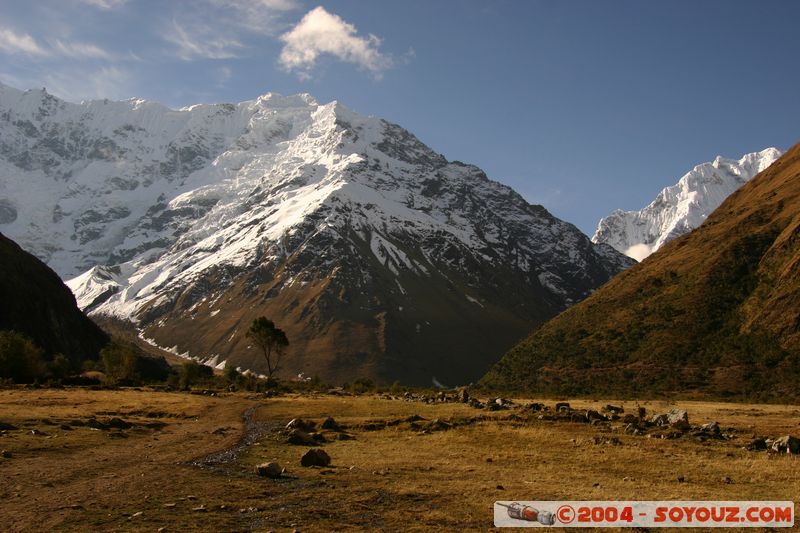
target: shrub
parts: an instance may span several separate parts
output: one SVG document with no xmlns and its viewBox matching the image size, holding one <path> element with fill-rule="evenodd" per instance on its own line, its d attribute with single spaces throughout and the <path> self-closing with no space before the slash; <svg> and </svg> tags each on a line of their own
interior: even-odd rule
<svg viewBox="0 0 800 533">
<path fill-rule="evenodd" d="M 140 382 L 140 376 L 137 370 L 136 355 L 130 346 L 115 342 L 113 342 L 101 350 L 101 356 L 106 376 L 111 383 L 126 384 L 134 384 Z"/>
<path fill-rule="evenodd" d="M 116 341 L 106 346 L 100 353 L 107 378 L 111 383 L 129 385 L 139 384 L 144 381 L 149 382 L 166 380 L 170 372 L 169 366 L 163 358 L 150 357 L 143 352 L 134 344 Z"/>
<path fill-rule="evenodd" d="M 200 364 L 194 361 L 187 361 L 181 368 L 179 372 L 179 385 L 180 389 L 187 390 L 192 386 L 208 382 L 213 379 L 213 369 L 208 366 Z"/>
<path fill-rule="evenodd" d="M 14 331 L 0 331 L 0 378 L 7 378 L 19 383 L 30 383 L 42 377 L 43 367 L 41 362 L 43 351 L 25 336 Z"/>
<path fill-rule="evenodd" d="M 372 380 L 365 378 L 357 378 L 353 384 L 346 388 L 352 393 L 357 394 L 361 394 L 373 391 L 375 390 L 375 386 Z"/>
<path fill-rule="evenodd" d="M 54 358 L 50 365 L 51 372 L 54 378 L 60 380 L 65 378 L 72 372 L 72 366 L 69 359 L 64 354 L 57 354 Z"/>
</svg>

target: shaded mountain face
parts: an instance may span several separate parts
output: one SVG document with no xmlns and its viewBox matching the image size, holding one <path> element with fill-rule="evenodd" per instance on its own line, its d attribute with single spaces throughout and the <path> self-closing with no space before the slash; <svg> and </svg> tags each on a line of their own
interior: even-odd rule
<svg viewBox="0 0 800 533">
<path fill-rule="evenodd" d="M 286 97 L 270 94 L 244 103 L 195 106 L 175 111 L 144 101 L 66 103 L 42 92 L 1 89 L 0 198 L 9 209 L 3 228 L 29 243 L 65 277 L 78 275 L 68 282 L 83 310 L 136 320 L 146 339 L 213 364 L 230 363 L 259 371 L 264 365 L 244 335 L 252 320 L 263 314 L 287 332 L 290 343 L 284 375 L 302 372 L 339 382 L 366 376 L 381 381 L 465 383 L 475 379 L 530 328 L 581 299 L 633 262 L 606 245 L 595 245 L 575 227 L 530 204 L 511 189 L 489 179 L 478 167 L 446 160 L 399 126 L 352 112 L 335 102 L 321 106 L 308 95 Z"/>
<path fill-rule="evenodd" d="M 109 340 L 105 333 L 80 311 L 73 295 L 54 271 L 35 257 L 21 249 L 15 242 L 0 234 L 0 330 L 12 330 L 26 335 L 49 356 L 59 353 L 64 354 L 75 363 L 88 359 L 97 359 L 100 350 Z"/>
<path fill-rule="evenodd" d="M 782 153 L 775 148 L 768 148 L 759 152 L 750 153 L 737 160 L 726 159 L 719 156 L 714 161 L 698 165 L 682 177 L 675 185 L 665 188 L 651 204 L 638 211 L 627 211 L 617 210 L 600 221 L 597 230 L 591 240 L 596 243 L 605 243 L 633 258 L 640 261 L 671 240 L 687 233 L 700 226 L 713 211 L 732 193 L 757 174 L 769 167 Z"/>
<path fill-rule="evenodd" d="M 485 385 L 551 394 L 646 395 L 675 391 L 759 399 L 800 399 L 800 236 L 800 146 L 795 146 L 766 170 L 729 196 L 699 229 L 668 243 L 640 264 L 618 276 L 587 299 L 548 322 L 509 352 L 482 380 Z"/>
</svg>

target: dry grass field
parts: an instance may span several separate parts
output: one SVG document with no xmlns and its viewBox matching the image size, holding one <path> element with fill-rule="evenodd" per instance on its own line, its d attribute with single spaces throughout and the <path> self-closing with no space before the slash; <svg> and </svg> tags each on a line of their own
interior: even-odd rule
<svg viewBox="0 0 800 533">
<path fill-rule="evenodd" d="M 738 499 L 798 500 L 800 493 L 800 457 L 742 450 L 753 435 L 776 436 L 800 433 L 800 407 L 678 401 L 677 406 L 688 411 L 692 425 L 714 420 L 735 439 L 699 441 L 689 436 L 673 440 L 623 434 L 621 421 L 605 428 L 573 422 L 539 420 L 532 412 L 518 408 L 489 412 L 458 403 L 429 404 L 377 396 L 289 395 L 272 398 L 241 393 L 212 396 L 132 390 L 121 391 L 0 389 L 0 423 L 9 425 L 0 434 L 0 448 L 8 456 L 0 458 L 0 513 L 3 531 L 492 531 L 492 505 L 495 500 L 601 499 L 605 500 Z M 303 468 L 298 461 L 308 447 L 288 444 L 280 429 L 296 416 L 319 423 L 331 415 L 353 440 L 338 440 L 338 431 L 322 431 L 328 440 L 322 446 L 333 460 L 329 468 Z M 256 476 L 253 465 L 275 460 L 287 469 L 279 480 Z M 638 403 L 599 401 L 571 401 L 573 409 L 598 408 L 609 402 L 635 412 Z M 648 412 L 663 412 L 677 405 L 665 402 L 644 402 Z M 253 432 L 250 446 L 236 446 L 248 431 Z M 245 425 L 241 414 L 251 409 L 252 419 Z M 452 426 L 431 424 L 437 418 Z M 423 420 L 408 422 L 414 414 Z M 538 400 L 553 406 L 554 400 Z"/>
</svg>

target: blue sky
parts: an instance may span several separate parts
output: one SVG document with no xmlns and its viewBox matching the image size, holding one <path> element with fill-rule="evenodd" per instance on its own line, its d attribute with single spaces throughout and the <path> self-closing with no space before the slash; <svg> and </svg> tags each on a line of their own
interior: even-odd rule
<svg viewBox="0 0 800 533">
<path fill-rule="evenodd" d="M 445 156 L 480 166 L 494 179 L 511 185 L 530 201 L 541 204 L 591 235 L 599 218 L 615 208 L 639 209 L 694 165 L 719 155 L 734 157 L 773 145 L 785 150 L 800 139 L 800 71 L 793 66 L 800 54 L 796 25 L 800 17 L 800 2 L 789 0 L 679 0 L 652 2 L 636 0 L 495 0 L 346 0 L 325 2 L 297 0 L 0 0 L 0 81 L 22 89 L 43 87 L 66 99 L 145 97 L 177 107 L 200 102 L 242 101 L 270 91 L 286 94 L 309 92 L 322 102 L 338 100 L 358 112 L 380 116 L 403 126 Z"/>
</svg>

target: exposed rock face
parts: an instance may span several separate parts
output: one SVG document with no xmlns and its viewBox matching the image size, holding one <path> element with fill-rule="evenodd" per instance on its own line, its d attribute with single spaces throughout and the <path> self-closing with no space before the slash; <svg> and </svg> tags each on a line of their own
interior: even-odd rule
<svg viewBox="0 0 800 533">
<path fill-rule="evenodd" d="M 241 104 L 201 105 L 175 111 L 141 100 L 69 104 L 40 91 L 23 92 L 0 86 L 0 221 L 0 227 L 25 243 L 66 278 L 84 273 L 68 282 L 84 310 L 137 320 L 147 339 L 217 365 L 223 361 L 259 371 L 263 365 L 243 334 L 253 319 L 265 314 L 287 333 L 291 343 L 283 375 L 301 373 L 343 383 L 359 376 L 381 381 L 467 383 L 478 378 L 499 355 L 535 325 L 580 300 L 633 262 L 606 245 L 594 245 L 581 232 L 486 176 L 478 167 L 446 160 L 396 124 L 354 113 L 336 102 L 320 106 L 309 94 L 286 97 L 270 94 Z"/>
<path fill-rule="evenodd" d="M 0 234 L 0 330 L 14 330 L 24 334 L 45 350 L 46 355 L 63 354 L 76 362 L 86 359 L 97 359 L 99 350 L 108 342 L 108 337 L 89 319 L 77 307 L 74 296 L 55 273 L 37 258 L 21 249 L 15 242 Z"/>
</svg>

